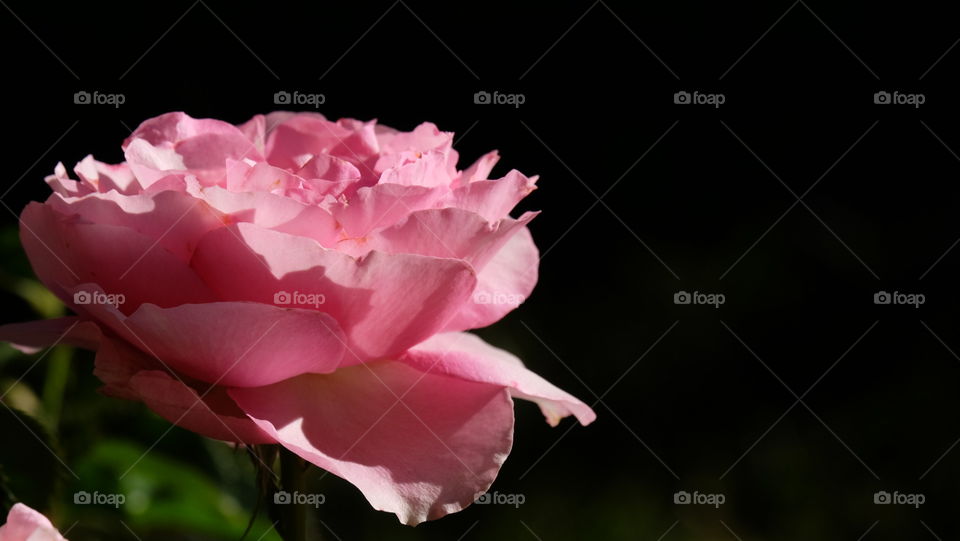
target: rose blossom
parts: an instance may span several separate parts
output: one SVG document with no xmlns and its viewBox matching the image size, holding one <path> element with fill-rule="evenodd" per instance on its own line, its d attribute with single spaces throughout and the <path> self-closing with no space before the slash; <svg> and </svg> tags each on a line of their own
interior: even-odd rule
<svg viewBox="0 0 960 541">
<path fill-rule="evenodd" d="M 17 503 L 10 510 L 5 524 L 0 525 L 0 541 L 66 541 L 46 517 L 40 513 L 21 503 Z"/>
<path fill-rule="evenodd" d="M 462 331 L 487 326 L 517 307 L 531 292 L 537 280 L 538 252 L 526 226 L 537 213 L 509 217 L 514 206 L 535 188 L 536 179 L 512 170 L 500 179 L 487 179 L 499 156 L 493 151 L 460 172 L 451 136 L 427 122 L 408 132 L 350 119 L 331 122 L 319 114 L 275 112 L 239 125 L 172 112 L 146 121 L 123 143 L 126 162 L 111 166 L 88 157 L 75 166 L 72 181 L 61 164 L 47 180 L 54 192 L 45 203 L 30 203 L 21 215 L 20 239 L 38 277 L 79 316 L 0 327 L 0 337 L 28 350 L 61 341 L 96 350 L 95 372 L 108 395 L 140 401 L 171 422 L 209 437 L 248 444 L 276 443 L 356 485 L 375 508 L 396 513 L 402 522 L 414 524 L 462 509 L 490 486 L 513 444 L 513 397 L 536 401 L 551 425 L 570 414 L 586 425 L 596 417 L 589 407 L 525 368 L 518 358 Z"/>
</svg>

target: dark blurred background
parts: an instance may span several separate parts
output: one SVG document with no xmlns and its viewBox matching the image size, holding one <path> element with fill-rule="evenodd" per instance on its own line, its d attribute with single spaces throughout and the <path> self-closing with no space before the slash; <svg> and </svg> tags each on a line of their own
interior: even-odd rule
<svg viewBox="0 0 960 541">
<path fill-rule="evenodd" d="M 480 505 L 413 530 L 372 509 L 352 485 L 328 475 L 314 488 L 328 496 L 319 513 L 331 539 L 854 539 L 951 539 L 960 535 L 957 521 L 960 425 L 958 306 L 960 130 L 956 121 L 960 31 L 947 4 L 866 2 L 663 3 L 591 2 L 427 4 L 419 1 L 243 4 L 210 0 L 146 4 L 51 3 L 2 0 L 0 13 L 5 119 L 2 229 L 4 323 L 51 316 L 63 309 L 38 290 L 17 240 L 15 212 L 49 193 L 42 180 L 60 160 L 69 168 L 89 153 L 106 162 L 122 161 L 120 143 L 143 119 L 174 110 L 236 122 L 275 109 L 275 92 L 323 93 L 326 116 L 371 119 L 406 130 L 427 119 L 457 135 L 462 167 L 494 147 L 503 157 L 495 172 L 541 174 L 540 187 L 518 210 L 543 209 L 531 227 L 542 254 L 540 283 L 528 303 L 480 335 L 518 354 L 533 369 L 595 407 L 599 420 L 584 429 L 569 419 L 550 429 L 533 404 L 518 403 L 515 447 L 491 491 L 525 495 L 523 506 Z M 70 539 L 239 539 L 254 507 L 253 470 L 244 454 L 170 426 L 141 405 L 99 396 L 90 353 L 59 350 L 24 357 L 3 346 L 2 369 L 5 408 L 0 459 L 6 494 L 48 511 Z M 73 505 L 76 490 L 129 494 L 120 508 Z M 78 91 L 124 94 L 121 106 L 73 103 Z M 680 291 L 724 295 L 720 307 L 674 303 Z M 923 305 L 874 304 L 880 292 L 923 295 Z M 481 92 L 523 95 L 523 105 L 474 103 Z M 246 539 L 278 539 L 263 515 Z"/>
</svg>

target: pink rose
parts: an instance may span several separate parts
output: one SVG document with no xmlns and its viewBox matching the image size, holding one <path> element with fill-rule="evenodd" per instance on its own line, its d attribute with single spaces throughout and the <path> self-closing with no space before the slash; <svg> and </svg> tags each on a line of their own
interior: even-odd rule
<svg viewBox="0 0 960 541">
<path fill-rule="evenodd" d="M 490 152 L 464 171 L 457 170 L 451 135 L 426 122 L 409 133 L 347 118 L 332 123 L 319 114 L 276 112 L 239 125 L 172 112 L 146 121 L 122 144 L 127 162 L 111 166 L 87 157 L 73 169 L 79 180 L 70 180 L 62 164 L 46 179 L 54 192 L 45 203 L 30 203 L 21 215 L 21 240 L 37 276 L 79 316 L 0 327 L 0 338 L 33 349 L 58 340 L 97 350 L 95 371 L 108 395 L 140 401 L 175 424 L 213 438 L 250 444 L 276 443 L 356 485 L 376 509 L 394 512 L 405 523 L 414 524 L 462 509 L 489 487 L 511 448 L 513 429 L 512 397 L 536 401 L 551 424 L 572 413 L 584 425 L 596 418 L 590 407 L 526 369 L 516 357 L 462 331 L 490 325 L 523 302 L 537 281 L 538 252 L 526 226 L 537 213 L 510 218 L 512 208 L 535 188 L 535 179 L 513 170 L 501 179 L 487 179 L 499 155 Z"/>
<path fill-rule="evenodd" d="M 17 503 L 10 510 L 5 524 L 0 525 L 0 541 L 66 541 L 46 517 L 40 513 L 21 503 Z"/>
</svg>

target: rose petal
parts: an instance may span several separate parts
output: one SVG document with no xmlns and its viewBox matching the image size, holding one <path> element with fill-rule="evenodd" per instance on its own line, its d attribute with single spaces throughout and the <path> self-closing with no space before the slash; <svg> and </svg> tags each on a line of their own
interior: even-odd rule
<svg viewBox="0 0 960 541">
<path fill-rule="evenodd" d="M 299 456 L 357 485 L 374 508 L 395 513 L 401 522 L 412 525 L 458 511 L 471 503 L 491 485 L 512 446 L 513 416 L 510 396 L 498 386 L 421 373 L 405 365 L 390 361 L 342 369 L 331 375 L 302 376 L 267 387 L 228 390 L 231 397 L 268 434 Z"/>
<path fill-rule="evenodd" d="M 123 226 L 155 240 L 157 244 L 187 263 L 199 239 L 207 232 L 223 225 L 223 216 L 204 202 L 182 192 L 164 191 L 162 192 L 127 196 L 114 192 L 92 194 L 85 197 L 66 199 L 56 193 L 48 199 L 47 204 L 67 217 L 75 215 L 83 222 L 102 225 Z"/>
<path fill-rule="evenodd" d="M 229 123 L 214 119 L 195 119 L 181 112 L 175 112 L 162 115 L 145 121 L 127 139 L 123 145 L 127 162 L 141 184 L 146 188 L 171 171 L 189 171 L 197 176 L 204 185 L 216 185 L 222 181 L 222 172 L 227 159 L 240 160 L 246 158 L 259 161 L 264 157 L 243 131 Z"/>
<path fill-rule="evenodd" d="M 336 321 L 328 315 L 311 310 L 284 308 L 263 304 L 236 302 L 216 302 L 203 304 L 189 304 L 163 309 L 147 303 L 127 318 L 126 325 L 143 344 L 133 343 L 173 369 L 203 382 L 240 387 L 266 385 L 304 373 L 326 373 L 336 369 L 343 355 L 344 339 Z"/>
<path fill-rule="evenodd" d="M 40 513 L 21 503 L 16 503 L 10 510 L 5 524 L 0 527 L 0 541 L 66 541 L 47 518 Z"/>
<path fill-rule="evenodd" d="M 465 185 L 475 181 L 488 179 L 492 170 L 500 158 L 498 151 L 494 150 L 482 156 L 468 168 L 461 172 L 454 184 L 454 187 Z"/>
<path fill-rule="evenodd" d="M 411 253 L 439 257 L 461 259 L 470 263 L 479 274 L 485 266 L 510 239 L 538 214 L 532 212 L 524 214 L 519 220 L 506 218 L 491 224 L 475 213 L 454 208 L 424 210 L 413 212 L 402 222 L 373 234 L 367 244 L 368 248 L 394 253 Z"/>
<path fill-rule="evenodd" d="M 460 186 L 452 191 L 442 199 L 439 205 L 459 208 L 477 213 L 492 222 L 508 216 L 512 209 L 524 198 L 536 189 L 536 184 L 537 177 L 527 177 L 513 169 L 501 179 L 493 180 L 478 180 Z"/>
<path fill-rule="evenodd" d="M 100 339 L 100 332 L 98 327 L 91 322 L 83 321 L 76 317 L 68 317 L 0 325 L 0 341 L 8 342 L 15 348 L 27 354 L 35 353 L 46 347 L 56 344 L 76 346 L 86 349 L 96 349 Z"/>
<path fill-rule="evenodd" d="M 222 298 L 268 303 L 282 301 L 277 295 L 314 295 L 318 309 L 331 315 L 338 321 L 347 336 L 348 349 L 344 363 L 389 357 L 398 354 L 439 330 L 467 300 L 475 285 L 474 271 L 463 261 L 402 254 L 396 255 L 373 252 L 359 260 L 338 252 L 325 249 L 313 240 L 268 230 L 245 222 L 227 228 L 211 232 L 201 241 L 191 265 Z"/>
<path fill-rule="evenodd" d="M 212 292 L 182 260 L 161 246 L 158 241 L 123 226 L 78 223 L 49 206 L 33 202 L 22 212 L 20 236 L 22 244 L 39 279 L 68 305 L 75 306 L 74 299 L 64 292 L 79 283 L 98 283 L 106 293 L 125 296 L 119 308 L 125 313 L 131 313 L 141 304 L 148 302 L 166 307 L 192 302 L 206 302 L 214 300 Z"/>
<path fill-rule="evenodd" d="M 228 216 L 227 223 L 240 222 L 248 222 L 266 228 L 315 240 L 324 246 L 333 247 L 339 239 L 337 223 L 330 213 L 322 208 L 306 204 L 275 194 L 263 192 L 234 192 L 217 187 L 203 188 L 202 197 L 209 205 Z"/>
<path fill-rule="evenodd" d="M 268 162 L 273 165 L 294 171 L 303 165 L 300 157 L 327 154 L 342 158 L 353 163 L 361 162 L 378 152 L 377 142 L 373 132 L 373 125 L 356 122 L 331 122 L 318 113 L 300 113 L 289 116 L 278 123 L 267 135 L 266 152 Z"/>
<path fill-rule="evenodd" d="M 69 178 L 63 164 L 59 161 L 55 167 L 53 175 L 48 175 L 44 180 L 54 192 L 65 197 L 78 197 L 92 193 L 96 190 L 88 184 L 78 182 Z"/>
<path fill-rule="evenodd" d="M 348 203 L 331 207 L 330 211 L 338 221 L 349 238 L 362 238 L 376 230 L 390 226 L 401 220 L 413 211 L 433 207 L 435 202 L 444 194 L 436 189 L 418 185 L 403 186 L 395 184 L 379 184 L 369 187 L 361 187 L 350 198 Z"/>
<path fill-rule="evenodd" d="M 499 320 L 524 302 L 532 292 L 538 280 L 539 253 L 528 228 L 522 227 L 513 235 L 507 241 L 485 265 L 479 273 L 477 286 L 471 298 L 456 316 L 450 320 L 445 330 L 454 331 L 485 327 Z"/>
<path fill-rule="evenodd" d="M 572 414 L 585 426 L 597 418 L 591 408 L 576 398 L 558 388 L 525 367 L 519 359 L 507 351 L 491 346 L 475 335 L 468 333 L 445 333 L 434 336 L 409 350 L 400 360 L 422 372 L 445 375 L 509 388 L 512 396 L 537 402 L 550 425 L 555 427 L 561 418 Z"/>
<path fill-rule="evenodd" d="M 121 194 L 130 195 L 138 192 L 142 189 L 127 163 L 114 165 L 108 164 L 95 160 L 92 155 L 88 155 L 74 167 L 74 171 L 83 182 L 98 192 L 105 193 L 113 190 Z"/>
</svg>

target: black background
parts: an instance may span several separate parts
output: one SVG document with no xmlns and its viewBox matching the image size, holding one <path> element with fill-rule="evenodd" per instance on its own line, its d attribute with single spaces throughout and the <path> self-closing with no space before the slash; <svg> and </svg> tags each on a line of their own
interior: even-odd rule
<svg viewBox="0 0 960 541">
<path fill-rule="evenodd" d="M 516 353 L 534 370 L 595 407 L 599 420 L 585 429 L 568 420 L 552 430 L 530 404 L 518 404 L 516 444 L 493 489 L 527 496 L 523 507 L 477 507 L 412 530 L 369 508 L 347 483 L 327 477 L 323 490 L 343 496 L 321 511 L 338 538 L 531 539 L 947 539 L 956 537 L 960 451 L 952 452 L 960 434 L 958 302 L 960 132 L 956 120 L 959 29 L 946 4 L 847 2 L 690 3 L 580 2 L 426 4 L 421 2 L 241 3 L 59 4 L 5 0 L 0 13 L 5 131 L 3 159 L 3 223 L 11 225 L 26 202 L 47 197 L 42 179 L 59 160 L 69 168 L 89 153 L 106 162 L 122 161 L 120 143 L 141 120 L 172 110 L 239 123 L 274 108 L 275 91 L 323 92 L 325 116 L 371 119 L 405 130 L 427 120 L 457 134 L 462 167 L 492 148 L 500 149 L 499 175 L 511 168 L 541 176 L 538 189 L 520 208 L 544 210 L 531 227 L 542 254 L 540 283 L 528 303 L 481 335 Z M 673 505 L 677 490 L 725 494 L 722 507 Z M 875 291 L 925 294 L 922 307 L 874 305 Z M 725 294 L 722 307 L 673 304 L 679 290 Z M 924 494 L 921 508 L 872 503 L 879 490 Z M 723 93 L 722 107 L 674 104 L 675 91 Z M 73 104 L 74 92 L 124 93 L 123 106 Z M 921 107 L 873 103 L 875 91 L 924 94 Z M 477 91 L 524 94 L 521 107 L 473 103 Z M 23 319 L 24 307 L 7 297 L 9 321 Z"/>
</svg>

